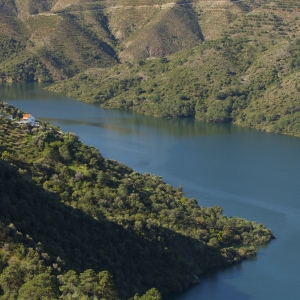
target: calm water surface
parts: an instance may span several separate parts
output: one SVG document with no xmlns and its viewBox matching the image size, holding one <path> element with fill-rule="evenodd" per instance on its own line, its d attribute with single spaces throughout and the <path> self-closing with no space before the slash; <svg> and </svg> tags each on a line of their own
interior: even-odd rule
<svg viewBox="0 0 300 300">
<path fill-rule="evenodd" d="M 104 110 L 95 105 L 83 104 L 63 95 L 44 91 L 39 84 L 2 84 L 0 88 L 0 99 L 16 106 L 40 119 L 61 127 L 62 130 L 76 133 L 84 143 L 97 147 L 105 157 L 119 161 L 140 172 L 152 173 L 163 177 L 165 181 L 175 186 L 182 184 L 186 195 L 197 199 L 200 205 L 205 206 L 218 205 L 224 207 L 224 213 L 229 216 L 234 215 L 262 223 L 271 229 L 278 238 L 267 246 L 260 247 L 257 258 L 244 262 L 239 265 L 206 274 L 200 284 L 179 295 L 171 295 L 165 299 L 180 300 L 205 299 L 210 300 L 239 299 L 243 300 L 258 299 L 300 299 L 300 187 L 299 183 L 300 173 L 300 162 L 299 157 L 300 139 L 286 136 L 264 133 L 229 125 L 203 124 L 193 120 L 181 120 L 157 119 L 128 112 L 113 110 Z"/>
</svg>

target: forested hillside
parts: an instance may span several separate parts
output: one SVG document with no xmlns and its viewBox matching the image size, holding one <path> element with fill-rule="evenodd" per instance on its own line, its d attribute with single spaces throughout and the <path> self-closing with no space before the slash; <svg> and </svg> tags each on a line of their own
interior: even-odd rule
<svg viewBox="0 0 300 300">
<path fill-rule="evenodd" d="M 8 1 L 0 0 L 0 74 L 3 81 L 60 81 L 71 78 L 52 88 L 84 101 L 98 103 L 104 107 L 128 109 L 161 117 L 193 117 L 204 122 L 229 122 L 266 131 L 300 136 L 299 103 L 299 12 L 300 4 L 295 0 L 203 0 L 171 2 L 166 0 L 130 0 L 126 1 L 114 0 L 99 1 L 81 0 Z"/>
<path fill-rule="evenodd" d="M 22 117 L 23 112 L 0 101 L 2 115 L 0 121 L 0 296 L 4 299 L 35 299 L 33 295 L 48 295 L 46 299 L 57 299 L 59 294 L 63 299 L 76 299 L 81 296 L 95 297 L 102 299 L 127 299 L 133 296 L 137 299 L 160 299 L 159 292 L 180 291 L 199 281 L 198 276 L 210 268 L 235 264 L 256 253 L 253 245 L 268 243 L 273 236 L 270 231 L 260 224 L 235 217 L 225 217 L 220 207 L 205 208 L 198 205 L 196 200 L 184 197 L 182 187 L 174 188 L 164 183 L 161 178 L 148 174 L 140 174 L 121 164 L 103 158 L 97 149 L 83 145 L 75 134 L 61 132 L 58 128 L 42 123 L 40 127 L 34 128 L 18 124 L 4 117 L 10 115 L 15 119 Z"/>
</svg>

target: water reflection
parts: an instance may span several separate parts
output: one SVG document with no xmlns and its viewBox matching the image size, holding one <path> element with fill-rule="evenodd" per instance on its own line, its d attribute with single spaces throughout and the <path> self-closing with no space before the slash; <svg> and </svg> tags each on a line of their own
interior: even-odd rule
<svg viewBox="0 0 300 300">
<path fill-rule="evenodd" d="M 156 129 L 159 131 L 163 130 L 167 133 L 177 137 L 189 137 L 193 136 L 216 135 L 222 135 L 229 134 L 235 132 L 241 132 L 250 130 L 230 124 L 218 124 L 202 123 L 192 118 L 178 119 L 167 119 L 157 118 L 146 116 L 141 115 L 134 112 L 131 120 L 127 120 L 132 122 L 133 125 L 144 127 L 151 127 Z"/>
<path fill-rule="evenodd" d="M 5 83 L 1 82 L 0 85 L 0 100 L 4 99 L 27 99 L 30 97 L 31 100 L 43 98 L 49 98 L 52 96 L 42 90 L 44 89 L 43 88 L 50 85 L 49 83 L 27 83 L 23 82 L 11 83 Z"/>
<path fill-rule="evenodd" d="M 120 110 L 115 110 L 109 109 L 101 110 L 98 105 L 88 104 L 77 102 L 70 98 L 72 104 L 68 103 L 68 98 L 64 95 L 43 90 L 43 88 L 49 86 L 49 83 L 0 83 L 0 100 L 12 100 L 19 108 L 32 113 L 44 120 L 50 122 L 65 124 L 78 124 L 109 129 L 117 131 L 124 134 L 141 134 L 140 128 L 151 128 L 159 133 L 163 132 L 178 137 L 186 137 L 212 135 L 223 135 L 230 134 L 234 132 L 244 132 L 250 130 L 230 124 L 216 124 L 202 123 L 192 118 L 180 119 L 163 119 Z M 45 103 L 45 107 L 41 107 L 40 111 L 33 105 L 36 101 Z M 70 119 L 70 113 L 65 112 L 70 110 L 70 106 L 72 106 L 72 112 L 76 118 Z M 30 103 L 25 102 L 30 99 Z M 50 114 L 51 109 L 53 113 Z"/>
</svg>

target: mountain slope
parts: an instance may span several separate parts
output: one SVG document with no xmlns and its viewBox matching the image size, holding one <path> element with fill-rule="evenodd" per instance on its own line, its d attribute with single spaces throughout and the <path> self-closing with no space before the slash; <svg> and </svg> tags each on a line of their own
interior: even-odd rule
<svg viewBox="0 0 300 300">
<path fill-rule="evenodd" d="M 137 63 L 119 65 L 105 71 L 101 69 L 90 69 L 65 83 L 61 83 L 53 87 L 52 90 L 60 91 L 84 101 L 98 103 L 104 107 L 130 109 L 141 113 L 154 115 L 160 117 L 194 117 L 201 121 L 212 122 L 230 122 L 263 130 L 300 136 L 299 126 L 300 122 L 298 115 L 299 105 L 297 82 L 299 67 L 299 26 L 298 21 L 299 15 L 295 1 L 286 2 L 286 8 L 266 1 L 246 3 L 238 2 L 243 9 L 243 13 L 232 21 L 226 31 L 218 39 L 206 40 L 198 46 L 161 59 L 142 60 Z"/>
<path fill-rule="evenodd" d="M 44 124 L 38 128 L 20 127 L 4 117 L 0 117 L 0 151 L 2 159 L 0 159 L 0 221 L 6 226 L 13 223 L 18 232 L 19 242 L 26 243 L 25 237 L 31 236 L 30 247 L 38 247 L 40 242 L 47 263 L 57 267 L 49 273 L 54 276 L 62 275 L 70 270 L 75 270 L 80 274 L 92 268 L 96 273 L 106 271 L 113 275 L 116 287 L 121 298 L 127 298 L 137 293 L 143 293 L 154 287 L 163 293 L 171 291 L 180 291 L 187 288 L 204 272 L 209 268 L 234 264 L 256 253 L 254 248 L 246 246 L 268 243 L 273 236 L 271 232 L 262 225 L 234 217 L 223 216 L 221 207 L 205 208 L 198 205 L 195 199 L 189 199 L 183 196 L 181 187 L 175 189 L 163 182 L 162 178 L 147 174 L 142 175 L 123 165 L 103 158 L 97 149 L 82 144 L 74 134 L 60 132 L 51 126 Z M 22 112 L 11 106 L 0 103 L 3 115 L 12 115 L 16 118 L 22 116 Z M 1 275 L 6 273 L 5 268 L 0 273 L 0 285 L 5 294 L 5 287 L 1 282 Z"/>
<path fill-rule="evenodd" d="M 24 1 L 11 0 L 0 2 L 0 13 L 1 17 L 0 28 L 4 39 L 13 38 L 15 43 L 21 43 L 23 50 L 17 57 L 7 57 L 0 66 L 3 81 L 40 81 L 59 80 L 71 77 L 77 73 L 91 67 L 108 67 L 118 63 L 118 59 L 135 60 L 151 56 L 163 56 L 195 45 L 203 39 L 195 12 L 191 6 L 187 3 L 176 4 L 165 1 L 129 1 L 125 2 L 121 1 L 42 1 L 29 0 Z M 34 61 L 31 65 L 31 75 L 20 66 L 29 64 L 28 60 Z M 37 66 L 41 65 L 47 75 L 39 74 Z"/>
<path fill-rule="evenodd" d="M 2 81 L 60 81 L 71 78 L 68 82 L 54 86 L 53 90 L 65 92 L 84 101 L 98 103 L 105 107 L 121 108 L 162 117 L 193 117 L 206 122 L 230 122 L 272 132 L 300 135 L 299 105 L 297 81 L 299 68 L 298 42 L 300 37 L 299 14 L 299 3 L 294 0 L 277 1 L 259 0 L 182 1 L 178 2 L 141 0 L 131 1 L 91 1 L 85 0 L 35 1 L 31 0 L 23 1 L 1 1 L 0 10 L 0 55 L 0 74 Z"/>
</svg>

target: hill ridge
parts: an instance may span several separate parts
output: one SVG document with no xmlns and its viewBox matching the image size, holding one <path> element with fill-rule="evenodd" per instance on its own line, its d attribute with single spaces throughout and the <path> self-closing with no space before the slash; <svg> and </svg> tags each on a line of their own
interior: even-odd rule
<svg viewBox="0 0 300 300">
<path fill-rule="evenodd" d="M 213 267 L 232 265 L 254 255 L 256 251 L 253 245 L 268 243 L 273 237 L 272 233 L 261 224 L 234 217 L 227 218 L 220 207 L 205 208 L 198 205 L 197 200 L 186 198 L 183 194 L 182 187 L 174 188 L 164 182 L 162 178 L 149 174 L 141 174 L 120 163 L 103 158 L 97 149 L 84 145 L 75 134 L 62 132 L 59 128 L 40 122 L 40 126 L 33 128 L 28 124 L 19 125 L 16 121 L 25 113 L 12 106 L 0 102 L 0 207 L 0 293 L 6 297 L 12 293 L 17 297 L 35 276 L 45 273 L 45 269 L 26 277 L 27 272 L 19 271 L 19 276 L 11 276 L 10 270 L 14 267 L 13 260 L 2 259 L 6 246 L 1 244 L 3 225 L 15 242 L 34 249 L 39 249 L 35 255 L 48 267 L 48 275 L 57 279 L 53 288 L 58 293 L 63 291 L 64 281 L 59 279 L 71 273 L 109 272 L 113 276 L 117 291 L 122 299 L 132 297 L 137 293 L 143 293 L 154 287 L 163 293 L 186 289 L 204 272 Z M 94 288 L 89 292 L 83 292 L 91 295 L 99 293 L 98 289 Z M 77 281 L 74 293 L 81 288 Z M 60 293 L 64 299 L 71 296 Z M 9 278 L 12 285 L 5 285 Z M 20 256 L 21 264 L 26 257 Z M 13 120 L 4 116 L 11 115 Z M 111 300 L 119 298 L 114 296 Z"/>
<path fill-rule="evenodd" d="M 194 117 L 205 122 L 230 122 L 267 131 L 299 135 L 296 94 L 298 90 L 293 88 L 292 98 L 289 91 L 279 91 L 280 84 L 293 77 L 284 87 L 295 85 L 295 73 L 298 69 L 297 39 L 300 37 L 299 14 L 300 5 L 295 0 L 279 1 L 263 0 L 185 1 L 173 2 L 169 0 L 161 1 L 138 0 L 134 1 L 56 1 L 44 0 L 35 5 L 37 0 L 25 0 L 21 13 L 35 16 L 21 19 L 14 16 L 14 1 L 10 0 L 2 8 L 2 12 L 11 11 L 0 20 L 0 52 L 1 56 L 0 71 L 2 81 L 59 81 L 72 78 L 68 83 L 59 85 L 53 88 L 85 101 L 98 103 L 105 107 L 131 109 L 141 113 L 167 117 Z M 277 94 L 285 98 L 288 108 L 283 110 L 280 97 L 273 94 L 272 110 L 268 107 L 273 86 L 277 86 Z M 113 84 L 109 83 L 109 78 L 113 78 Z M 265 58 L 269 65 L 263 63 Z M 166 87 L 160 86 L 163 81 Z M 279 53 L 275 57 L 272 53 Z M 99 74 L 93 75 L 98 70 Z"/>
</svg>

